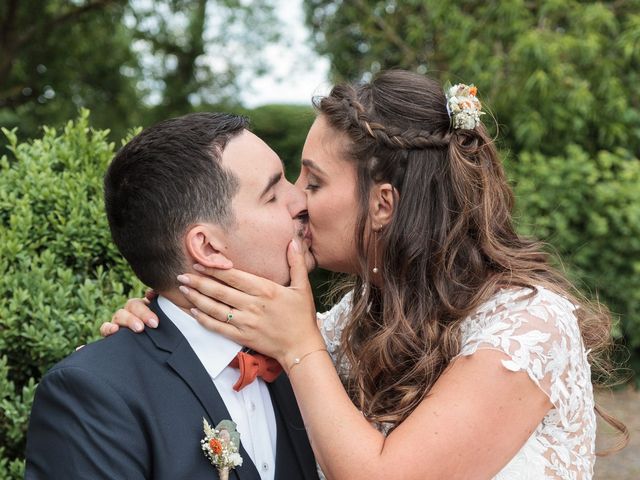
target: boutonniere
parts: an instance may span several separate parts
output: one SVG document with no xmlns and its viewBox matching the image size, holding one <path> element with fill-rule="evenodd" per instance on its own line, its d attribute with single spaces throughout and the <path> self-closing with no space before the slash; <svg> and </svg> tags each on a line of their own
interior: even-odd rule
<svg viewBox="0 0 640 480">
<path fill-rule="evenodd" d="M 203 418 L 203 425 L 205 437 L 201 441 L 201 446 L 205 455 L 213 465 L 217 468 L 220 480 L 228 480 L 230 470 L 238 466 L 242 465 L 243 459 L 239 453 L 240 439 L 240 434 L 236 429 L 236 424 L 230 420 L 222 420 L 214 429 L 210 426 L 206 419 Z"/>
</svg>

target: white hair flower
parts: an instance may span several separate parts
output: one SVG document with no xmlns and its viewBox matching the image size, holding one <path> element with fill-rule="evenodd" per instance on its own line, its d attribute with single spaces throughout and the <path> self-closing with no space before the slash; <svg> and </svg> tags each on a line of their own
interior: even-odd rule
<svg viewBox="0 0 640 480">
<path fill-rule="evenodd" d="M 480 115 L 486 113 L 481 111 L 482 107 L 480 102 L 477 98 L 477 88 L 473 85 L 459 84 L 445 87 L 445 93 L 447 100 L 447 111 L 453 122 L 454 129 L 473 129 L 480 124 Z"/>
</svg>

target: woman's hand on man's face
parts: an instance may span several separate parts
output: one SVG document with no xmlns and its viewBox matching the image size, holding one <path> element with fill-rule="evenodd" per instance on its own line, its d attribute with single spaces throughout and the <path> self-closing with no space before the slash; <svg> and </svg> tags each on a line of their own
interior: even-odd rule
<svg viewBox="0 0 640 480">
<path fill-rule="evenodd" d="M 308 280 L 304 248 L 294 241 L 290 245 L 287 253 L 291 275 L 291 286 L 285 287 L 271 281 L 236 269 L 224 270 L 193 266 L 204 275 L 187 274 L 177 277 L 183 284 L 180 290 L 195 308 L 191 310 L 192 315 L 205 327 L 251 349 L 277 359 L 286 370 L 295 359 L 308 352 L 325 346 L 317 326 L 316 314 L 311 287 Z"/>
</svg>

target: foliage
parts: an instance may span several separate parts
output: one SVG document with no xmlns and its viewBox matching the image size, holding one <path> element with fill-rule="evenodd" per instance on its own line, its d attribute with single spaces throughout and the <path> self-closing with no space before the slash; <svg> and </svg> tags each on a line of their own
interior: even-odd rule
<svg viewBox="0 0 640 480">
<path fill-rule="evenodd" d="M 0 126 L 11 127 L 18 126 L 22 135 L 35 136 L 39 125 L 62 125 L 76 114 L 79 107 L 84 106 L 94 109 L 94 123 L 113 128 L 124 134 L 127 127 L 118 128 L 134 120 L 141 105 L 136 90 L 136 83 L 132 74 L 137 70 L 137 60 L 131 50 L 132 32 L 123 25 L 126 2 L 119 0 L 96 0 L 80 2 L 68 0 L 10 0 L 0 3 Z"/>
<path fill-rule="evenodd" d="M 251 121 L 251 128 L 253 132 L 267 143 L 280 157 L 284 162 L 287 178 L 294 182 L 299 173 L 302 148 L 308 131 L 316 115 L 310 106 L 284 105 L 266 105 L 252 109 L 235 109 L 237 113 L 247 116 Z"/>
<path fill-rule="evenodd" d="M 141 80 L 146 87 L 146 99 L 151 108 L 147 116 L 147 124 L 185 113 L 198 106 L 224 103 L 237 105 L 240 88 L 248 77 L 262 74 L 265 70 L 264 59 L 257 54 L 264 44 L 277 41 L 279 36 L 271 0 L 166 0 L 159 2 L 131 2 L 130 12 L 136 39 L 136 50 L 142 66 Z"/>
<path fill-rule="evenodd" d="M 271 0 L 45 0 L 8 0 L 0 3 L 0 126 L 19 127 L 20 134 L 28 138 L 36 137 L 40 125 L 61 126 L 82 107 L 93 110 L 93 125 L 112 130 L 112 138 L 121 139 L 132 126 L 151 124 L 168 117 L 184 114 L 199 106 L 224 102 L 237 104 L 237 93 L 249 77 L 262 74 L 265 67 L 261 56 L 256 54 L 265 43 L 276 41 L 278 34 Z"/>
<path fill-rule="evenodd" d="M 524 152 L 516 161 L 509 162 L 508 169 L 514 182 L 518 210 L 517 219 L 521 230 L 524 234 L 547 240 L 562 259 L 572 280 L 587 293 L 599 296 L 608 306 L 616 318 L 621 315 L 623 322 L 614 329 L 615 337 L 624 338 L 634 356 L 631 362 L 636 362 L 640 354 L 640 188 L 640 163 L 628 150 L 620 148 L 612 152 L 602 151 L 593 157 L 578 145 L 570 145 L 556 156 L 546 157 L 539 153 Z"/>
<path fill-rule="evenodd" d="M 106 140 L 107 132 L 88 128 L 88 111 L 83 111 L 78 120 L 67 124 L 62 133 L 45 126 L 43 138 L 31 142 L 18 144 L 15 132 L 6 131 L 12 156 L 0 158 L 0 352 L 0 449 L 3 449 L 0 462 L 0 478 L 22 478 L 21 469 L 28 415 L 37 381 L 53 364 L 74 351 L 76 347 L 97 337 L 99 325 L 131 296 L 142 294 L 141 287 L 112 243 L 103 207 L 102 176 L 114 153 L 114 145 Z"/>
<path fill-rule="evenodd" d="M 304 0 L 307 22 L 315 32 L 314 39 L 319 52 L 331 58 L 333 80 L 364 78 L 381 69 L 397 67 L 434 75 L 444 81 L 472 83 L 478 86 L 480 96 L 492 109 L 503 128 L 500 134 L 512 151 L 530 150 L 553 154 L 562 149 L 568 139 L 587 148 L 591 153 L 623 144 L 637 155 L 640 150 L 640 91 L 632 87 L 639 81 L 640 63 L 640 0 L 605 2 L 564 0 L 483 2 L 422 0 L 405 2 L 370 0 L 347 2 L 324 0 Z"/>
<path fill-rule="evenodd" d="M 621 316 L 624 341 L 633 349 L 632 362 L 640 373 L 640 272 L 638 168 L 640 156 L 640 90 L 634 87 L 640 79 L 640 0 L 623 0 L 614 2 L 563 0 L 483 2 L 420 0 L 401 2 L 393 0 L 355 0 L 351 2 L 324 0 L 304 0 L 307 24 L 312 28 L 317 51 L 331 58 L 333 80 L 366 79 L 381 69 L 399 67 L 433 75 L 443 81 L 473 83 L 479 87 L 479 97 L 498 122 L 483 117 L 483 121 L 498 134 L 502 148 L 510 154 L 509 170 L 516 187 L 521 230 L 545 240 L 560 254 L 570 276 L 589 293 L 596 295 Z"/>
</svg>

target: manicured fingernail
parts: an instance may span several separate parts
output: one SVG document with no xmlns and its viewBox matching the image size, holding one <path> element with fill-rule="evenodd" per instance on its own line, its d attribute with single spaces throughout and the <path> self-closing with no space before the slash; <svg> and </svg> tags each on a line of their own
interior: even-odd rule
<svg viewBox="0 0 640 480">
<path fill-rule="evenodd" d="M 179 282 L 188 284 L 189 283 L 189 279 L 188 276 L 184 275 L 181 274 L 176 277 Z"/>
<path fill-rule="evenodd" d="M 190 291 L 189 290 L 188 288 L 182 285 L 178 287 L 180 288 L 179 289 L 183 294 L 188 295 Z"/>
<path fill-rule="evenodd" d="M 292 240 L 292 245 L 295 252 L 298 253 L 300 252 L 300 247 L 296 239 Z"/>
<path fill-rule="evenodd" d="M 191 310 L 190 308 L 190 311 L 194 317 L 197 317 L 199 313 L 199 312 L 196 308 L 192 308 Z"/>
<path fill-rule="evenodd" d="M 205 271 L 205 267 L 199 264 L 194 264 L 193 267 L 195 270 L 203 272 Z"/>
<path fill-rule="evenodd" d="M 133 327 L 134 331 L 139 332 L 141 332 L 144 328 L 143 324 L 140 322 L 135 322 L 133 325 Z"/>
<path fill-rule="evenodd" d="M 154 318 L 149 318 L 148 321 L 148 325 L 153 328 L 156 328 L 158 325 L 158 321 Z"/>
</svg>

